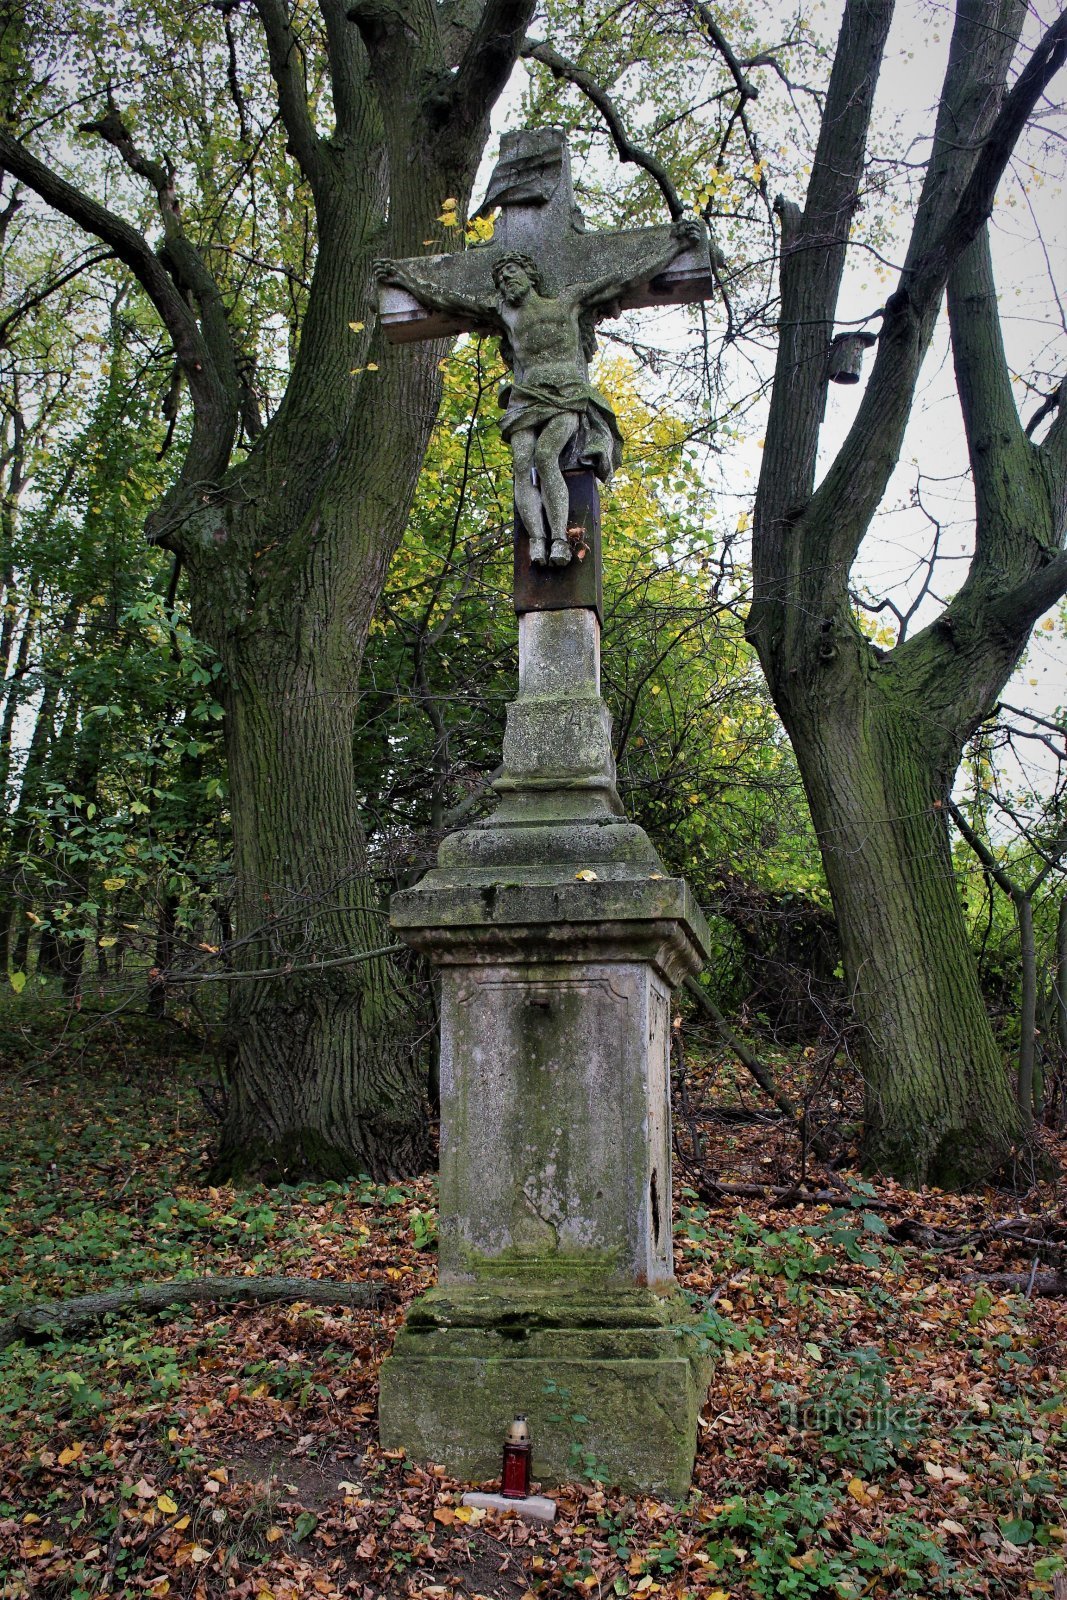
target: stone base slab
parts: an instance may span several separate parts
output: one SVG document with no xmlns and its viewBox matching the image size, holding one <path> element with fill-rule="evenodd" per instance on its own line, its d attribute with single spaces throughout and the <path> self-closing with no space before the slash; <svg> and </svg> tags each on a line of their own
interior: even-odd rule
<svg viewBox="0 0 1067 1600">
<path fill-rule="evenodd" d="M 554 1522 L 557 1508 L 556 1502 L 545 1496 L 533 1495 L 522 1497 L 507 1497 L 501 1494 L 472 1491 L 462 1495 L 462 1505 L 489 1510 L 515 1513 L 527 1520 L 549 1525 Z"/>
<path fill-rule="evenodd" d="M 526 1414 L 531 1431 L 533 1477 L 546 1484 L 592 1478 L 616 1487 L 680 1498 L 688 1492 L 697 1442 L 697 1423 L 707 1386 L 708 1362 L 685 1324 L 686 1307 L 677 1294 L 630 1289 L 583 1296 L 485 1291 L 481 1288 L 433 1291 L 415 1304 L 381 1373 L 380 1430 L 383 1448 L 403 1448 L 413 1459 L 438 1463 L 461 1480 L 486 1481 L 499 1476 L 504 1433 L 515 1414 Z"/>
</svg>

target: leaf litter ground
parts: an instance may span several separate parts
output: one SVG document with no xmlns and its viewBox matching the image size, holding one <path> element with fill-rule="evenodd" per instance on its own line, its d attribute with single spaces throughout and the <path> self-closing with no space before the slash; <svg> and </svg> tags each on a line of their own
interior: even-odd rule
<svg viewBox="0 0 1067 1600">
<path fill-rule="evenodd" d="M 378 1448 L 375 1427 L 378 1370 L 407 1302 L 435 1281 L 433 1182 L 209 1189 L 197 1177 L 211 1130 L 196 1086 L 209 1072 L 168 1029 L 79 1018 L 75 1034 L 42 1011 L 28 1030 L 4 1026 L 0 1083 L 0 1314 L 26 1303 L 163 1277 L 284 1273 L 381 1282 L 389 1296 L 379 1310 L 239 1306 L 117 1318 L 87 1333 L 0 1351 L 0 1597 L 189 1596 L 521 1599 L 533 1595 L 642 1595 L 726 1600 L 1063 1595 L 1067 1413 L 1064 1389 L 1065 1301 L 986 1288 L 979 1275 L 1062 1261 L 1062 1196 L 1051 1182 L 1027 1195 L 914 1193 L 807 1165 L 804 1187 L 841 1192 L 841 1205 L 718 1194 L 708 1182 L 781 1187 L 798 1181 L 797 1138 L 771 1121 L 737 1122 L 735 1068 L 711 1052 L 689 1065 L 675 1190 L 677 1270 L 716 1357 L 691 1496 L 680 1506 L 577 1482 L 555 1491 L 560 1515 L 551 1530 L 461 1507 L 462 1484 Z M 803 1060 L 775 1063 L 788 1084 Z"/>
</svg>

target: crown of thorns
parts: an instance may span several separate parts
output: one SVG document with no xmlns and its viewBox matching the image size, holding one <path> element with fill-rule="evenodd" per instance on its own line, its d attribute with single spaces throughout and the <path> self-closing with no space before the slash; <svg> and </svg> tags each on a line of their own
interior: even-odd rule
<svg viewBox="0 0 1067 1600">
<path fill-rule="evenodd" d="M 517 266 L 523 270 L 537 292 L 543 294 L 546 287 L 544 276 L 536 260 L 528 254 L 518 251 L 504 253 L 493 265 L 492 272 L 494 282 L 499 289 L 503 270 L 509 266 Z"/>
</svg>

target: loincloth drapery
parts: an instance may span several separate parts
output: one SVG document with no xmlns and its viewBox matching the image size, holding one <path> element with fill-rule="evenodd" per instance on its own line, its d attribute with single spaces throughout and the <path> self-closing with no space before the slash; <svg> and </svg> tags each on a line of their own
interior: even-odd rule
<svg viewBox="0 0 1067 1600">
<path fill-rule="evenodd" d="M 507 441 L 517 431 L 528 429 L 538 431 L 556 416 L 571 413 L 578 417 L 578 429 L 562 457 L 564 467 L 574 464 L 589 465 L 602 482 L 608 482 L 622 461 L 622 439 L 614 412 L 606 398 L 576 372 L 566 369 L 553 374 L 541 367 L 537 382 L 515 381 L 511 387 L 505 414 L 500 422 L 501 433 Z"/>
</svg>

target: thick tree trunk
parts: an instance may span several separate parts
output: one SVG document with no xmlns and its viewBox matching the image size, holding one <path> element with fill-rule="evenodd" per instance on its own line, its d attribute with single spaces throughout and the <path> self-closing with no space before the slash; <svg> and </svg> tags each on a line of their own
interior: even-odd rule
<svg viewBox="0 0 1067 1600">
<path fill-rule="evenodd" d="M 895 686 L 858 682 L 851 691 L 783 700 L 782 709 L 801 768 L 834 903 L 852 1002 L 862 1029 L 861 1055 L 865 1086 L 865 1156 L 871 1165 L 913 1182 L 958 1188 L 994 1171 L 1009 1160 L 1018 1123 L 1008 1077 L 980 994 L 952 866 L 943 804 L 944 778 L 934 765 L 935 739 L 894 692 Z"/>
<path fill-rule="evenodd" d="M 229 674 L 227 732 L 235 853 L 235 918 L 238 963 L 228 1020 L 228 1099 L 215 1166 L 216 1176 L 258 1172 L 274 1178 L 366 1172 L 380 1178 L 417 1171 L 426 1158 L 427 1130 L 418 1018 L 385 957 L 320 968 L 386 943 L 382 913 L 366 870 L 352 768 L 353 678 L 326 648 L 312 661 L 302 660 L 299 642 L 259 638 Z"/>
</svg>

